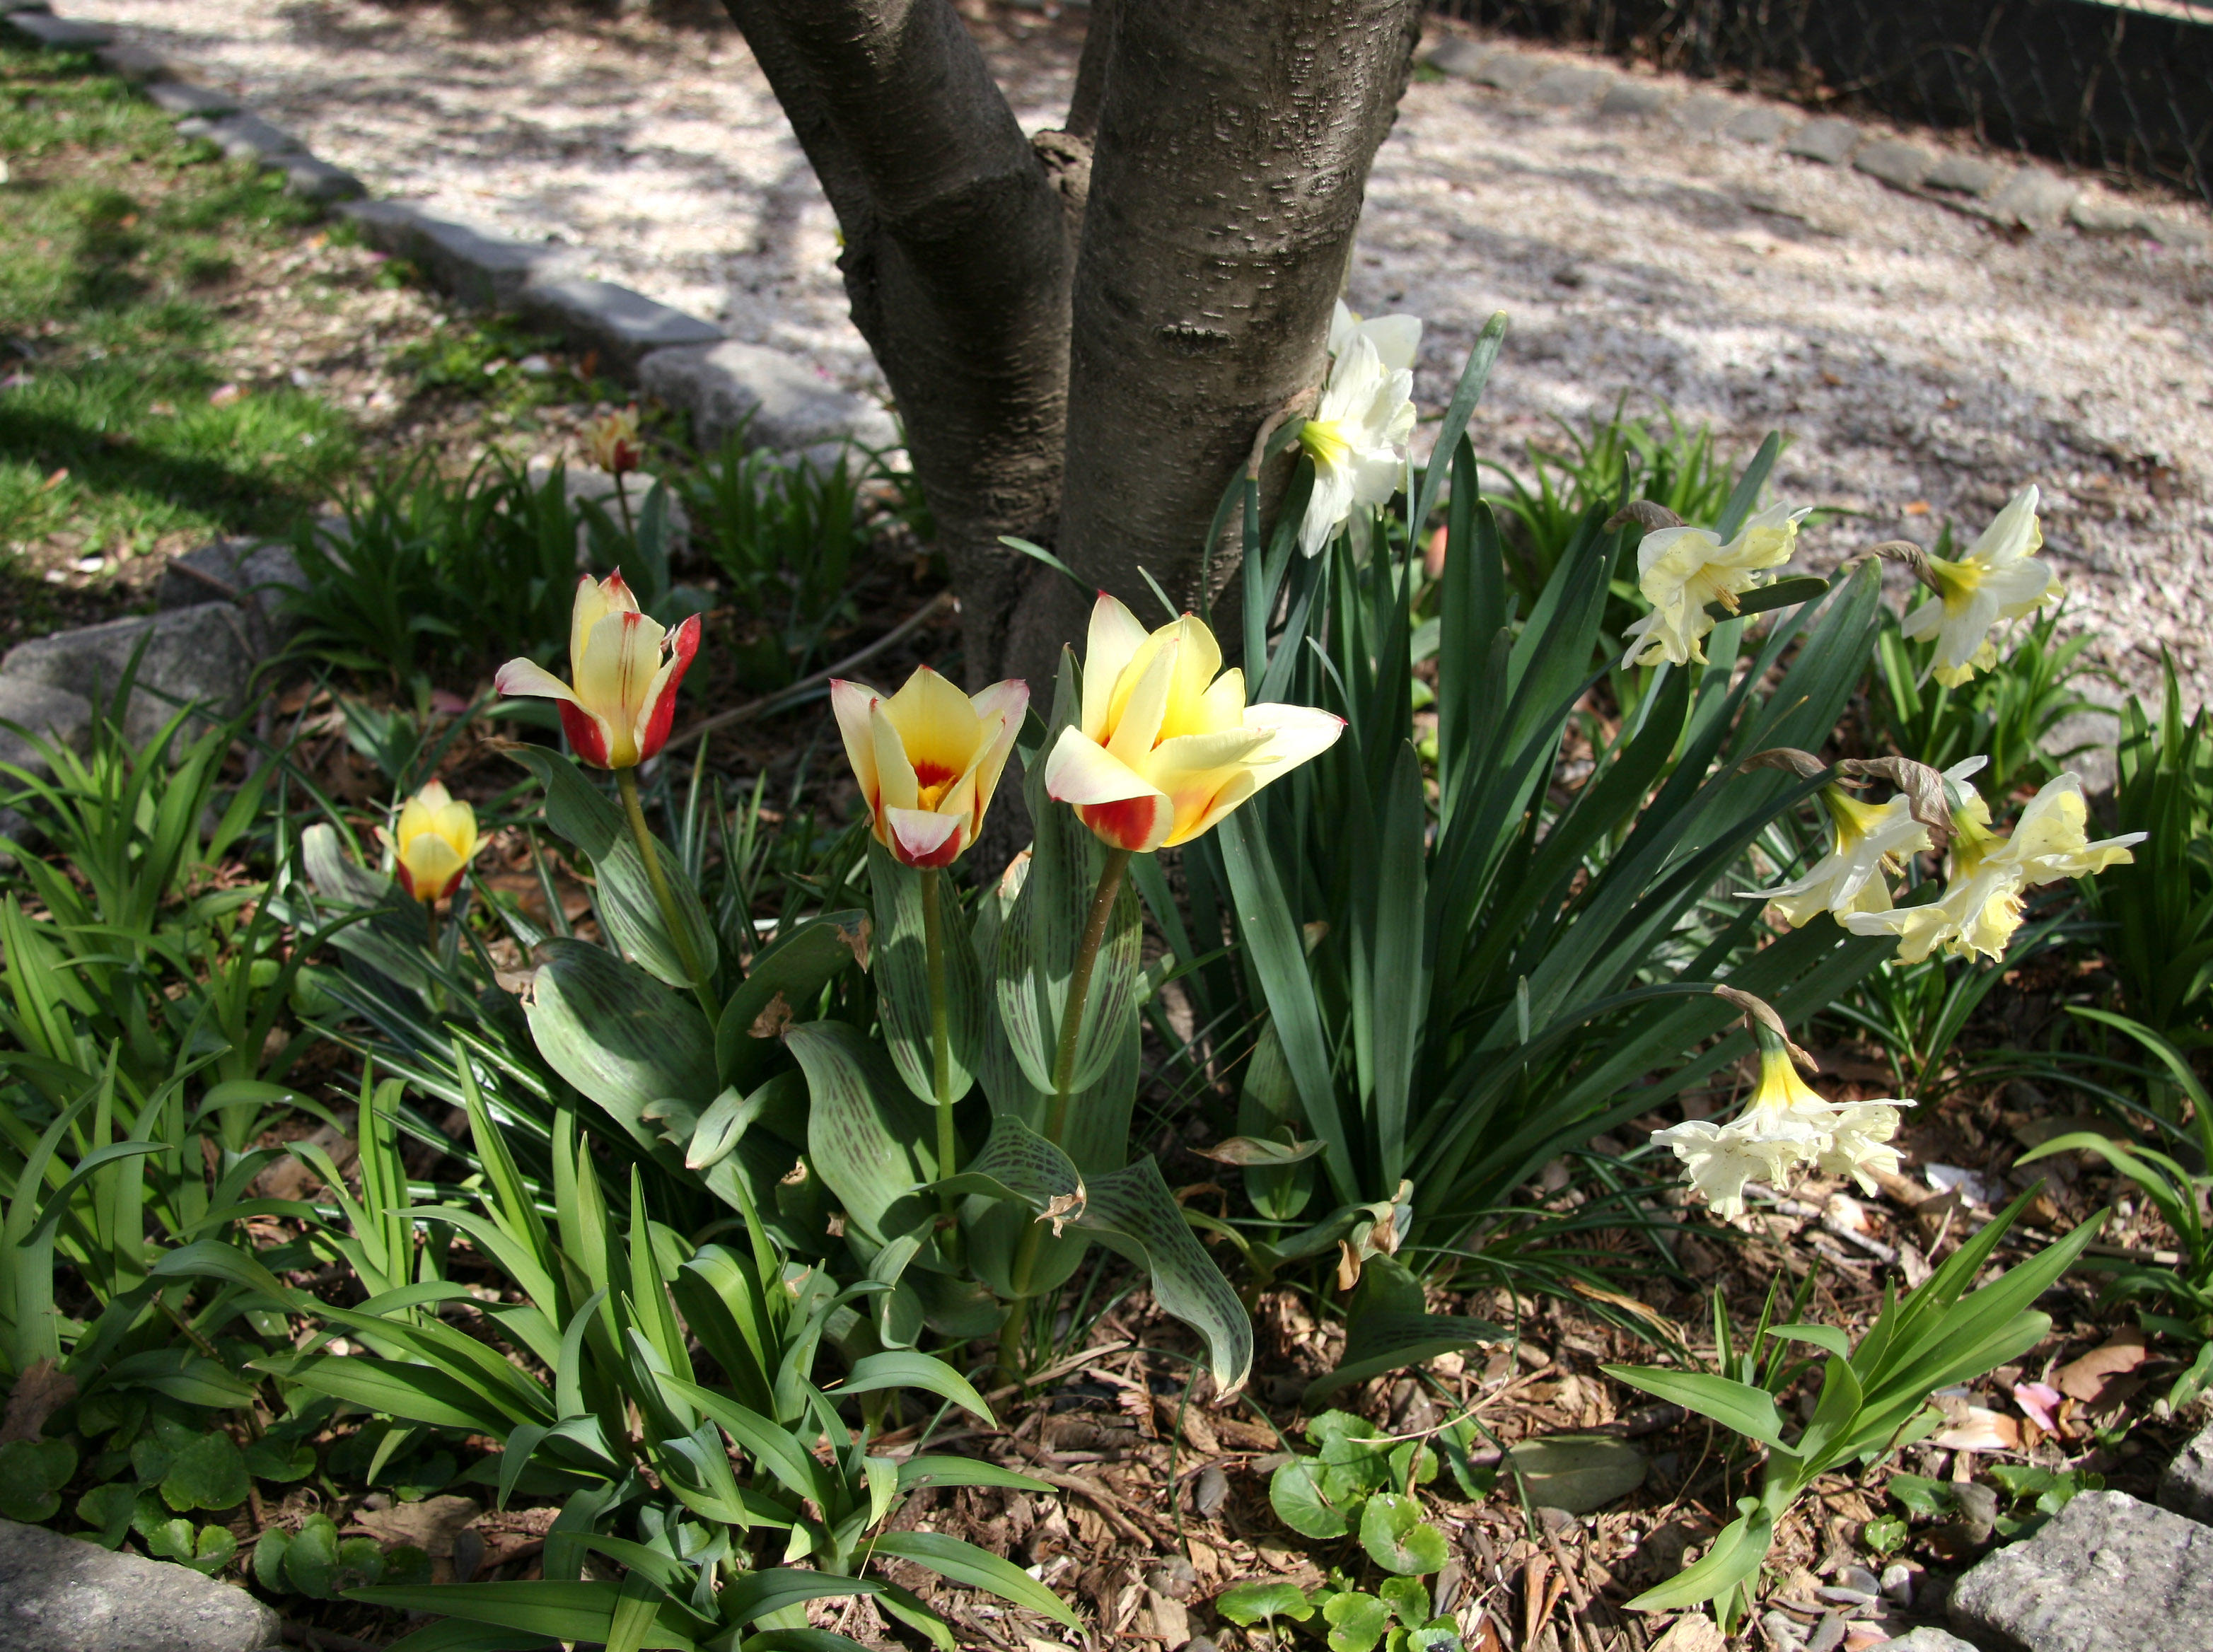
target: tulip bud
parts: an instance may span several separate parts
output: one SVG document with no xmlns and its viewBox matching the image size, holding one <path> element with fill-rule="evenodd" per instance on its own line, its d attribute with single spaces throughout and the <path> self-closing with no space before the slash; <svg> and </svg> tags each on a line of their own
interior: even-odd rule
<svg viewBox="0 0 2213 1652">
<path fill-rule="evenodd" d="M 640 612 L 635 598 L 619 572 L 597 583 L 588 574 L 580 580 L 572 612 L 571 686 L 526 657 L 511 660 L 496 674 L 495 686 L 502 695 L 554 698 L 571 745 L 583 762 L 610 770 L 631 768 L 656 754 L 669 738 L 680 682 L 698 649 L 701 620 L 694 614 L 671 632 Z"/>
<path fill-rule="evenodd" d="M 587 424 L 582 430 L 588 453 L 594 466 L 617 477 L 637 470 L 643 461 L 637 409 L 634 406 L 612 411 Z"/>
<path fill-rule="evenodd" d="M 458 885 L 479 843 L 473 808 L 466 802 L 454 799 L 441 783 L 433 779 L 405 803 L 392 830 L 380 834 L 394 852 L 396 878 L 409 897 L 430 905 L 448 896 Z"/>
</svg>

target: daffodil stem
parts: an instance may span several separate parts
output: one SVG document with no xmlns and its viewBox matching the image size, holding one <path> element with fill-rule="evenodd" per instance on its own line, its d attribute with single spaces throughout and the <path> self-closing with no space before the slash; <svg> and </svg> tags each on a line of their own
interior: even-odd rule
<svg viewBox="0 0 2213 1652">
<path fill-rule="evenodd" d="M 618 790 L 648 879 L 680 965 L 690 980 L 710 1027 L 717 1021 L 716 1007 L 659 857 L 658 850 L 645 818 L 633 766 L 614 770 Z"/>
<path fill-rule="evenodd" d="M 1109 848 L 1101 870 L 1074 961 L 1064 1007 L 1046 1131 L 1046 1139 L 1059 1146 L 1066 1127 L 1077 1053 L 1090 982 L 1119 889 L 1132 856 L 1131 850 Z M 1042 1238 L 1043 1222 L 1034 1221 L 1025 1228 L 1014 1258 L 1010 1281 L 1016 1293 L 999 1341 L 999 1365 L 1006 1381 L 1021 1381 L 1021 1351 L 1028 1321 L 1031 1282 Z"/>
<path fill-rule="evenodd" d="M 949 1020 L 946 980 L 939 869 L 922 868 L 919 875 L 931 1029 L 932 1084 L 936 1118 L 938 1176 L 942 1179 L 955 1174 L 957 1143 L 954 1127 Z M 949 1191 L 939 1192 L 942 1244 L 951 1248 L 957 1241 L 958 1231 L 954 1222 L 956 1196 Z"/>
</svg>

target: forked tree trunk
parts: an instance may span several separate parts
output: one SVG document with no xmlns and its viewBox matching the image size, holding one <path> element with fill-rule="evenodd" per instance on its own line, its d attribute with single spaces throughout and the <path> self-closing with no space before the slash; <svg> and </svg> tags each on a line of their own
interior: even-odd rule
<svg viewBox="0 0 2213 1652">
<path fill-rule="evenodd" d="M 1143 567 L 1180 602 L 1198 595 L 1204 535 L 1216 503 L 1268 417 L 1322 376 L 1328 313 L 1341 287 L 1370 163 L 1393 119 L 1418 35 L 1419 0 L 1100 0 L 1065 130 L 1025 138 L 949 0 L 724 0 L 786 111 L 840 221 L 853 316 L 884 370 L 954 572 L 972 683 L 1004 674 L 1046 681 L 1059 643 L 1080 635 L 1083 599 L 1062 579 L 998 546 L 1009 533 L 1049 544 L 1084 578 L 1149 611 Z M 1216 588 L 1234 572 L 1234 546 L 1210 568 Z"/>
</svg>

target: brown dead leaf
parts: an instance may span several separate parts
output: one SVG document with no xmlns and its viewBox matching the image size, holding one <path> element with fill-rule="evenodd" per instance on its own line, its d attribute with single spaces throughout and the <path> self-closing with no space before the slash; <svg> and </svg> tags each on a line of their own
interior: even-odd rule
<svg viewBox="0 0 2213 1652">
<path fill-rule="evenodd" d="M 353 1523 L 387 1545 L 414 1545 L 435 1558 L 451 1556 L 455 1535 L 479 1517 L 482 1506 L 468 1497 L 445 1494 L 420 1502 L 401 1503 L 387 1509 L 359 1513 Z"/>
<path fill-rule="evenodd" d="M 2104 1397 L 2109 1381 L 2134 1370 L 2149 1356 L 2141 1331 L 2131 1326 L 2116 1332 L 2105 1344 L 2059 1369 L 2053 1380 L 2063 1393 L 2084 1404 L 2095 1405 Z"/>
<path fill-rule="evenodd" d="M 1726 1641 L 1711 1618 L 1699 1614 L 1678 1618 L 1652 1646 L 1649 1652 L 1726 1652 Z"/>
<path fill-rule="evenodd" d="M 747 1033 L 754 1039 L 776 1039 L 781 1037 L 784 1029 L 796 1020 L 796 1014 L 783 993 L 778 991 L 749 1026 Z"/>
<path fill-rule="evenodd" d="M 60 1371 L 55 1360 L 41 1358 L 26 1367 L 9 1393 L 3 1416 L 0 1416 L 0 1444 L 39 1439 L 48 1417 L 76 1397 L 76 1387 L 74 1378 Z"/>
<path fill-rule="evenodd" d="M 2021 1444 L 2018 1420 L 1980 1406 L 1965 1406 L 1964 1416 L 1933 1436 L 1927 1443 L 1936 1449 L 1988 1452 L 2018 1449 Z"/>
</svg>

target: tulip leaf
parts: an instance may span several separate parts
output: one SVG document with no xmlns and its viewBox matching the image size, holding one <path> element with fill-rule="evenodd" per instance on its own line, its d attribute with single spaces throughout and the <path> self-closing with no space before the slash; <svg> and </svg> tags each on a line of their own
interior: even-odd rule
<svg viewBox="0 0 2213 1652">
<path fill-rule="evenodd" d="M 509 753 L 538 777 L 546 790 L 546 820 L 556 832 L 582 850 L 591 861 L 599 881 L 599 908 L 612 936 L 625 954 L 661 980 L 684 988 L 692 984 L 648 878 L 637 844 L 620 811 L 601 794 L 574 761 L 548 748 L 525 745 Z M 719 957 L 716 934 L 703 905 L 669 848 L 656 839 L 657 856 L 693 951 L 710 978 Z"/>
<path fill-rule="evenodd" d="M 856 909 L 823 914 L 790 929 L 753 959 L 745 980 L 731 996 L 718 1021 L 716 1054 L 723 1083 L 748 1092 L 766 1076 L 781 1051 L 775 1028 L 779 1019 L 812 1020 L 823 990 L 839 972 L 854 963 L 869 966 L 872 925 L 868 915 Z M 779 997 L 790 1015 L 781 1018 L 773 1007 Z"/>
<path fill-rule="evenodd" d="M 790 1026 L 784 1040 L 807 1076 L 811 1102 L 807 1122 L 807 1148 L 815 1171 L 863 1234 L 879 1246 L 928 1220 L 928 1206 L 915 1189 L 935 1176 L 935 1125 L 927 1110 L 907 1093 L 881 1049 L 844 1022 L 820 1021 Z"/>
<path fill-rule="evenodd" d="M 1380 1255 L 1368 1259 L 1348 1312 L 1344 1349 L 1338 1368 L 1308 1386 L 1303 1402 L 1308 1406 L 1344 1387 L 1478 1344 L 1509 1340 L 1509 1333 L 1485 1320 L 1426 1313 L 1424 1289 L 1411 1273 L 1391 1257 Z"/>
<path fill-rule="evenodd" d="M 643 1118 L 649 1104 L 672 1099 L 705 1110 L 721 1089 L 714 1071 L 712 1035 L 696 1004 L 601 948 L 580 941 L 558 938 L 542 942 L 537 953 L 540 964 L 524 1010 L 537 1048 L 553 1069 L 613 1118 L 643 1149 L 654 1149 L 661 1137 Z"/>
<path fill-rule="evenodd" d="M 1698 1605 L 1722 1595 L 1757 1573 L 1766 1557 L 1773 1533 L 1772 1516 L 1753 1498 L 1740 1499 L 1741 1517 L 1722 1529 L 1699 1562 L 1627 1603 L 1631 1609 L 1648 1612 L 1680 1609 Z"/>
<path fill-rule="evenodd" d="M 955 890 L 943 875 L 905 866 L 871 836 L 867 847 L 875 920 L 873 972 L 878 991 L 878 1009 L 893 1062 L 909 1088 L 925 1103 L 936 1105 L 932 1012 L 925 925 L 924 878 L 936 877 L 948 1053 L 948 1104 L 964 1097 L 976 1082 L 987 1010 L 982 977 Z"/>
</svg>

